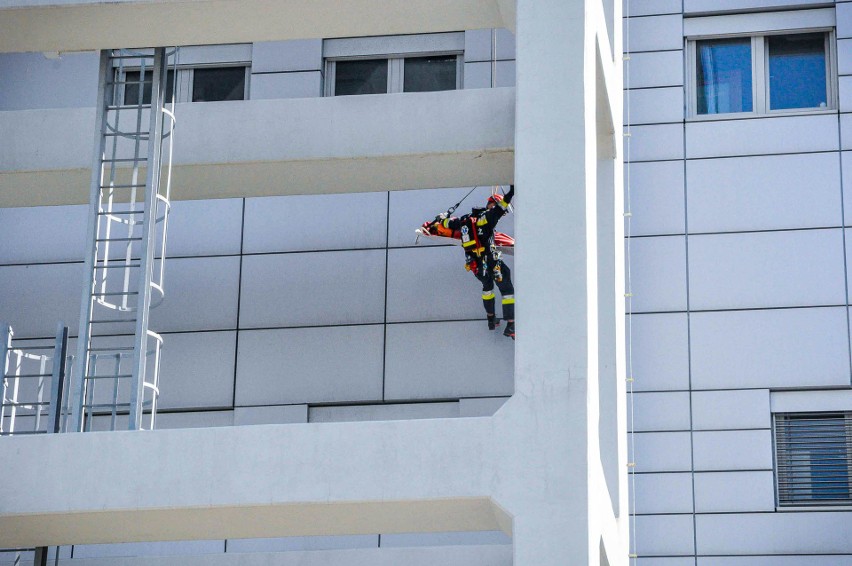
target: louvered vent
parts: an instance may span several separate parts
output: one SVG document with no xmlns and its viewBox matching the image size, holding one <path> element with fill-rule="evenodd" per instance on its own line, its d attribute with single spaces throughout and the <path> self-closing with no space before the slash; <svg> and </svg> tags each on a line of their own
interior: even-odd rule
<svg viewBox="0 0 852 566">
<path fill-rule="evenodd" d="M 852 412 L 835 413 L 775 414 L 775 439 L 777 474 L 777 493 L 780 506 L 852 505 Z"/>
</svg>

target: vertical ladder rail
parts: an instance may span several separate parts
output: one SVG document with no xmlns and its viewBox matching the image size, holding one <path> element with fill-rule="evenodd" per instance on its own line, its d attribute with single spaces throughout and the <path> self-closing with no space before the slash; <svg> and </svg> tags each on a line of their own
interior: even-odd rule
<svg viewBox="0 0 852 566">
<path fill-rule="evenodd" d="M 162 150 L 161 137 L 166 78 L 165 48 L 156 48 L 152 72 L 153 78 L 152 86 L 146 185 L 139 284 L 137 302 L 137 314 L 133 372 L 135 377 L 130 402 L 130 412 L 128 426 L 129 430 L 139 430 L 142 425 L 142 419 L 145 379 L 147 366 L 149 333 L 148 328 L 151 300 L 156 224 Z"/>
</svg>

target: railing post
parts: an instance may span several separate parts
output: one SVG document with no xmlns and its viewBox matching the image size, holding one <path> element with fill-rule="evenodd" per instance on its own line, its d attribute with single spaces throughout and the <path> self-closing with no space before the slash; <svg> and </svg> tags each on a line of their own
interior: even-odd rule
<svg viewBox="0 0 852 566">
<path fill-rule="evenodd" d="M 48 422 L 46 426 L 46 430 L 47 434 L 60 432 L 60 426 L 62 411 L 62 402 L 65 385 L 65 360 L 67 353 L 67 345 L 68 329 L 61 321 L 57 326 L 56 342 L 54 352 Z"/>
<path fill-rule="evenodd" d="M 0 376 L 0 435 L 4 431 L 3 427 L 5 416 L 5 404 L 7 383 L 6 379 L 6 375 L 8 368 L 8 354 L 11 347 L 11 343 L 13 332 L 11 326 L 6 323 L 0 322 L 0 356 L 2 371 L 2 376 Z"/>
</svg>

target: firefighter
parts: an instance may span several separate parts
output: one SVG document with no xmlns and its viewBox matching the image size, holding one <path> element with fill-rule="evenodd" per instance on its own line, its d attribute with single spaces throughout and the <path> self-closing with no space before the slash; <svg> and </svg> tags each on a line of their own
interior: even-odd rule
<svg viewBox="0 0 852 566">
<path fill-rule="evenodd" d="M 435 222 L 445 229 L 459 234 L 465 254 L 465 266 L 482 284 L 482 299 L 487 315 L 488 328 L 493 331 L 501 324 L 495 313 L 495 297 L 494 288 L 495 282 L 502 296 L 502 312 L 506 325 L 503 334 L 508 337 L 515 338 L 514 316 L 514 291 L 509 267 L 502 261 L 494 243 L 494 231 L 499 220 L 506 213 L 514 195 L 514 185 L 510 185 L 510 191 L 504 196 L 496 194 L 489 196 L 485 208 L 474 207 L 470 213 L 459 218 L 451 217 L 447 218 L 445 214 L 440 215 Z"/>
</svg>

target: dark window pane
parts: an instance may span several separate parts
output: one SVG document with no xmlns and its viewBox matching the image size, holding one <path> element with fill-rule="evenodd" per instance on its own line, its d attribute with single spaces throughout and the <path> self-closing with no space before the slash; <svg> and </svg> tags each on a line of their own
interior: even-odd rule
<svg viewBox="0 0 852 566">
<path fill-rule="evenodd" d="M 140 85 L 140 71 L 130 71 L 125 73 L 124 105 L 135 105 L 139 104 L 139 96 L 140 86 L 142 87 L 142 104 L 151 104 L 152 82 L 152 72 L 146 69 L 144 82 Z M 171 102 L 174 89 L 174 70 L 167 71 L 167 80 L 165 102 Z"/>
<path fill-rule="evenodd" d="M 335 95 L 350 95 L 387 93 L 388 60 L 356 60 L 354 61 L 338 61 L 335 65 Z"/>
<path fill-rule="evenodd" d="M 697 42 L 696 80 L 697 88 L 697 114 L 711 114 L 741 112 L 751 112 L 753 108 L 752 97 L 752 80 L 751 41 L 748 37 L 743 39 L 709 40 Z"/>
<path fill-rule="evenodd" d="M 820 33 L 781 36 L 771 36 L 767 38 L 769 54 L 769 73 L 770 109 L 811 108 L 827 108 L 826 60 L 825 55 L 825 35 Z"/>
<path fill-rule="evenodd" d="M 405 58 L 404 63 L 404 79 L 403 92 L 419 92 L 449 90 L 456 90 L 457 56 L 438 56 L 430 57 Z"/>
<path fill-rule="evenodd" d="M 231 67 L 224 68 L 194 69 L 193 74 L 193 83 L 192 102 L 236 100 L 245 100 L 245 77 L 246 71 L 245 67 Z"/>
</svg>

